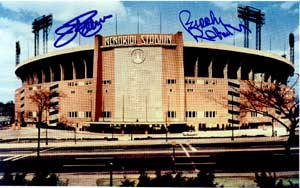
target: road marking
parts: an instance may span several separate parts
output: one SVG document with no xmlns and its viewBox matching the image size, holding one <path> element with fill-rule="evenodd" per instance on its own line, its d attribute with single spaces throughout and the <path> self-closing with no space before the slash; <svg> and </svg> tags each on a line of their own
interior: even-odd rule
<svg viewBox="0 0 300 188">
<path fill-rule="evenodd" d="M 265 145 L 259 145 L 255 146 L 250 146 L 250 148 L 264 148 L 268 146 Z M 284 145 L 272 145 L 272 147 L 275 147 L 273 148 L 277 147 L 281 147 Z"/>
<path fill-rule="evenodd" d="M 197 151 L 197 149 L 190 144 L 187 144 L 191 151 Z"/>
<path fill-rule="evenodd" d="M 86 155 L 108 155 L 113 154 L 117 155 L 142 154 L 146 155 L 161 154 L 172 154 L 172 150 L 168 150 L 166 151 L 127 151 L 119 152 L 121 151 L 113 152 L 73 152 L 69 153 L 65 152 L 59 153 L 58 152 L 52 153 L 44 153 L 43 156 L 61 156 Z M 253 148 L 237 149 L 233 148 L 229 149 L 204 149 L 198 150 L 194 153 L 196 154 L 212 152 L 213 153 L 223 153 L 223 152 L 227 153 L 234 152 L 253 151 L 285 151 L 284 147 L 280 148 L 263 148 L 265 149 L 259 148 Z M 177 154 L 184 153 L 188 153 L 185 148 L 180 144 L 182 148 L 184 148 L 183 151 L 176 151 Z M 5 157 L 14 156 L 16 155 L 8 154 L 0 154 L 0 157 Z M 294 148 L 290 148 L 293 150 L 298 150 L 297 146 Z M 33 153 L 29 155 L 36 155 L 36 152 Z M 187 156 L 188 156 L 192 157 L 188 154 Z M 51 148 L 49 149 L 53 149 L 55 148 Z M 45 150 L 42 151 L 45 152 Z"/>
<path fill-rule="evenodd" d="M 183 145 L 184 144 L 180 144 L 181 147 L 185 153 L 188 158 L 190 159 L 191 163 L 190 163 L 194 169 L 196 173 L 197 172 L 198 174 L 199 170 L 195 167 L 194 161 L 191 159 L 190 155 Z"/>
<path fill-rule="evenodd" d="M 24 158 L 31 156 L 33 156 L 37 154 L 37 152 L 35 152 L 25 155 L 17 157 L 11 161 L 14 161 Z M 51 148 L 50 148 L 40 151 L 40 153 L 41 153 L 57 148 L 55 147 Z"/>
<path fill-rule="evenodd" d="M 8 161 L 13 159 L 16 158 L 20 157 L 22 155 L 15 155 L 17 156 L 13 156 L 8 158 L 3 159 L 3 161 Z"/>
<path fill-rule="evenodd" d="M 190 158 L 190 156 L 188 152 L 183 145 L 184 144 L 180 144 L 180 145 L 184 152 L 185 152 L 186 156 Z"/>
<path fill-rule="evenodd" d="M 78 165 L 63 165 L 63 167 L 95 167 L 93 166 L 102 167 L 106 166 L 108 165 L 98 164 L 90 164 L 92 165 L 85 164 L 82 164 Z"/>
<path fill-rule="evenodd" d="M 292 147 L 289 149 L 294 150 L 299 150 L 299 147 Z"/>
<path fill-rule="evenodd" d="M 105 160 L 113 160 L 113 158 L 103 157 L 94 157 L 96 158 L 89 157 L 83 158 L 85 157 L 81 157 L 79 158 L 75 158 L 75 160 L 92 160 L 90 159 L 94 160 L 98 159 Z"/>
<path fill-rule="evenodd" d="M 175 165 L 214 165 L 217 163 L 215 162 L 201 162 L 203 163 L 199 162 L 199 163 L 192 162 L 190 163 L 175 163 Z"/>
</svg>

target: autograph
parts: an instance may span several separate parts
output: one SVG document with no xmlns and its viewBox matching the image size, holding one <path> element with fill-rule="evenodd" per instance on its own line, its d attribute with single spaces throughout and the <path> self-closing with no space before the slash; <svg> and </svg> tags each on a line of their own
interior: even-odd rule
<svg viewBox="0 0 300 188">
<path fill-rule="evenodd" d="M 65 23 L 61 26 L 59 27 L 55 30 L 55 34 L 59 36 L 54 43 L 54 47 L 58 48 L 68 44 L 69 43 L 76 37 L 78 33 L 82 36 L 85 37 L 90 37 L 95 35 L 102 29 L 102 25 L 107 19 L 112 18 L 112 14 L 105 16 L 104 16 L 98 20 L 93 21 L 93 17 L 97 14 L 97 10 L 93 10 L 82 14 L 76 17 Z"/>
<path fill-rule="evenodd" d="M 198 20 L 191 20 L 191 15 L 190 11 L 186 10 L 182 10 L 179 14 L 179 19 L 182 25 L 187 32 L 198 42 L 198 40 L 202 38 L 203 39 L 210 41 L 216 41 L 216 39 L 218 39 L 222 40 L 222 39 L 227 37 L 233 35 L 232 31 L 242 32 L 243 30 L 251 33 L 251 30 L 247 27 L 245 25 L 241 24 L 240 23 L 238 27 L 235 27 L 229 24 L 224 23 L 221 18 L 222 17 L 216 18 L 216 17 L 211 9 L 210 11 L 210 18 L 208 17 L 201 18 Z M 218 25 L 223 26 L 224 30 L 226 31 L 221 31 L 216 27 L 214 26 Z"/>
</svg>

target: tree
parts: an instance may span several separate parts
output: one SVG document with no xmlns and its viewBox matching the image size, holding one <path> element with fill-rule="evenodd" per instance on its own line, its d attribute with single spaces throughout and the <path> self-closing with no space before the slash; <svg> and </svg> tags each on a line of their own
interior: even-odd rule
<svg viewBox="0 0 300 188">
<path fill-rule="evenodd" d="M 25 178 L 27 174 L 28 173 L 16 173 L 16 175 L 14 176 L 10 173 L 9 172 L 5 172 L 1 180 L 0 181 L 0 185 L 3 186 L 1 185 L 12 186 L 23 186 L 28 184 L 27 180 Z"/>
<path fill-rule="evenodd" d="M 138 179 L 138 182 L 137 187 L 146 187 L 150 185 L 150 178 L 145 171 L 140 171 L 140 175 Z"/>
<path fill-rule="evenodd" d="M 51 96 L 55 94 L 58 96 L 58 93 L 54 92 L 51 92 L 47 90 L 37 90 L 39 91 L 35 91 L 33 95 L 29 96 L 29 99 L 36 105 L 37 109 L 37 118 L 38 136 L 38 143 L 37 156 L 40 157 L 40 128 L 42 124 L 43 117 L 43 113 L 44 111 L 48 112 L 50 108 L 56 108 L 53 106 L 51 106 Z"/>
<path fill-rule="evenodd" d="M 134 187 L 135 183 L 135 181 L 130 181 L 129 178 L 128 180 L 126 176 L 124 176 L 124 180 L 122 181 L 121 182 L 120 188 L 121 187 Z"/>
<path fill-rule="evenodd" d="M 255 180 L 253 180 L 257 183 L 257 187 L 262 188 L 296 188 L 300 186 L 297 184 L 295 184 L 289 180 L 288 181 L 289 185 L 284 185 L 283 180 L 281 179 L 277 180 L 276 174 L 274 171 L 273 173 L 269 172 L 264 172 L 264 171 L 260 173 L 259 172 L 255 172 Z"/>
<path fill-rule="evenodd" d="M 192 178 L 188 179 L 187 185 L 190 187 L 216 187 L 217 184 L 214 183 L 215 176 L 214 173 L 208 170 L 201 170 L 197 175 L 197 177 L 196 178 Z"/>
<path fill-rule="evenodd" d="M 293 89 L 297 82 L 299 77 L 295 80 L 289 80 L 288 86 L 277 81 L 273 83 L 260 82 L 250 81 L 245 81 L 245 86 L 240 90 L 241 97 L 241 101 L 240 105 L 241 115 L 245 115 L 246 112 L 255 112 L 271 118 L 272 120 L 277 122 L 284 127 L 289 132 L 289 136 L 286 147 L 289 152 L 291 144 L 295 139 L 295 131 L 299 124 L 299 100 L 295 93 Z M 269 111 L 273 110 L 273 112 Z"/>
</svg>

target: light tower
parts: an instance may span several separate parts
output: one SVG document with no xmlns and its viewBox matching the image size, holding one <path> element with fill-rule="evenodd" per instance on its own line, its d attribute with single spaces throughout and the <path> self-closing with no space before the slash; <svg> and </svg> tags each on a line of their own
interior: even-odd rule
<svg viewBox="0 0 300 188">
<path fill-rule="evenodd" d="M 18 40 L 16 43 L 16 64 L 17 66 L 20 62 L 20 52 L 21 54 L 20 44 Z"/>
<path fill-rule="evenodd" d="M 52 16 L 51 14 L 47 16 L 44 15 L 35 19 L 32 24 L 32 31 L 34 34 L 34 54 L 35 56 L 39 55 L 39 32 L 42 28 L 43 32 L 43 53 L 47 53 L 48 51 L 48 37 L 49 29 L 52 24 Z"/>
<path fill-rule="evenodd" d="M 247 28 L 249 28 L 249 21 L 255 23 L 256 25 L 256 48 L 257 50 L 261 50 L 261 28 L 264 23 L 265 19 L 265 14 L 259 9 L 252 7 L 248 6 L 242 7 L 244 6 L 238 6 L 237 13 L 238 11 L 238 17 L 242 19 L 243 19 L 244 23 Z M 245 29 L 244 30 L 244 46 L 245 48 L 249 48 L 249 31 Z"/>
<path fill-rule="evenodd" d="M 294 34 L 292 33 L 289 34 L 289 39 L 290 53 L 290 60 L 294 65 Z"/>
</svg>

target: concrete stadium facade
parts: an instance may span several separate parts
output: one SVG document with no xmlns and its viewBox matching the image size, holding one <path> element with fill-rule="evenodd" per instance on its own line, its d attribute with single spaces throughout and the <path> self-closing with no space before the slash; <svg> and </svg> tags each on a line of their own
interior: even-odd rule
<svg viewBox="0 0 300 188">
<path fill-rule="evenodd" d="M 107 36 L 96 35 L 93 45 L 85 46 L 52 52 L 38 56 L 23 62 L 16 67 L 15 73 L 22 81 L 22 88 L 16 89 L 16 118 L 20 121 L 22 117 L 28 122 L 33 122 L 37 115 L 36 107 L 28 97 L 40 89 L 60 92 L 64 97 L 53 96 L 50 102 L 59 107 L 44 113 L 43 118 L 51 125 L 55 125 L 59 122 L 80 126 L 85 125 L 104 126 L 123 125 L 169 126 L 173 124 L 182 125 L 191 125 L 197 130 L 210 128 L 225 129 L 231 126 L 242 127 L 240 126 L 270 124 L 271 118 L 251 113 L 241 117 L 239 110 L 240 95 L 236 91 L 245 87 L 245 80 L 252 80 L 262 82 L 273 82 L 277 80 L 286 83 L 288 76 L 294 72 L 293 64 L 285 58 L 266 52 L 251 49 L 212 43 L 184 42 L 181 31 L 174 34 L 138 34 Z"/>
</svg>

